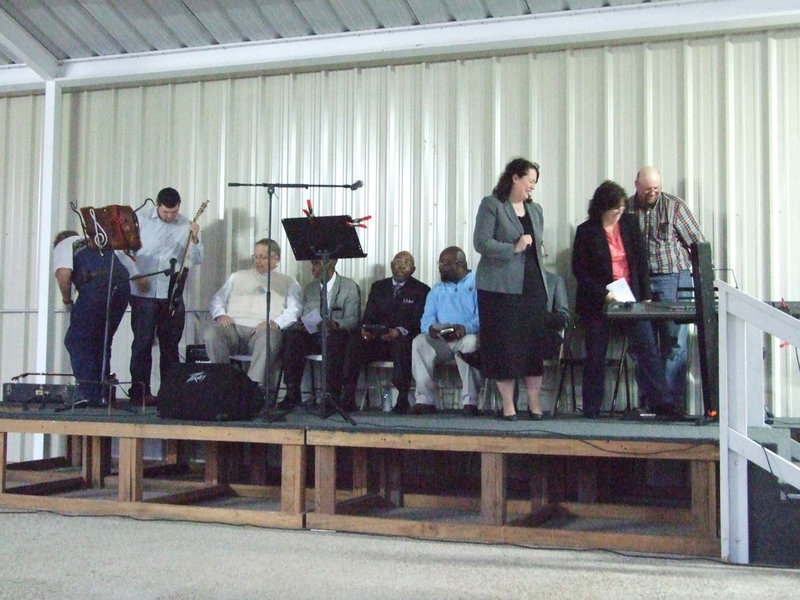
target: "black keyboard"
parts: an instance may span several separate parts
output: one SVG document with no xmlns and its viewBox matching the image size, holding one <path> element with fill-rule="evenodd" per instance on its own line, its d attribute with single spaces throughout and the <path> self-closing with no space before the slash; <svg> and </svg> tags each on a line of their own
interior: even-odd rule
<svg viewBox="0 0 800 600">
<path fill-rule="evenodd" d="M 604 313 L 609 319 L 640 320 L 673 320 L 679 322 L 694 322 L 697 318 L 696 306 L 694 302 L 614 302 L 605 304 Z"/>
</svg>

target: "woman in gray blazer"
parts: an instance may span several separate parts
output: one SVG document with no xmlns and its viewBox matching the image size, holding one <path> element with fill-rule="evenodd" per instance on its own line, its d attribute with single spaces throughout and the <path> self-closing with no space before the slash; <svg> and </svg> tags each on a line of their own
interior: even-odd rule
<svg viewBox="0 0 800 600">
<path fill-rule="evenodd" d="M 542 419 L 539 400 L 543 371 L 542 344 L 545 336 L 544 323 L 547 301 L 546 280 L 541 253 L 543 230 L 543 215 L 541 205 L 532 202 L 530 195 L 539 179 L 539 165 L 523 158 L 516 158 L 507 164 L 491 195 L 483 198 L 477 214 L 473 242 L 475 248 L 481 255 L 476 271 L 480 328 L 481 370 L 485 377 L 495 379 L 503 402 L 502 419 L 517 420 L 514 402 L 514 382 L 524 376 L 528 397 L 528 407 L 531 419 Z"/>
</svg>

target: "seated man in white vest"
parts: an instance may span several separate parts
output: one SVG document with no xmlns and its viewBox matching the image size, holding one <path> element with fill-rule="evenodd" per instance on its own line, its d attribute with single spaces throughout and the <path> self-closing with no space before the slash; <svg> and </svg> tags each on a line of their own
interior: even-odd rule
<svg viewBox="0 0 800 600">
<path fill-rule="evenodd" d="M 300 313 L 301 303 L 301 289 L 294 278 L 276 271 L 280 260 L 280 247 L 275 241 L 265 238 L 256 242 L 253 255 L 254 268 L 234 272 L 212 299 L 208 310 L 214 322 L 203 334 L 209 360 L 214 363 L 227 363 L 232 354 L 250 354 L 252 357 L 247 376 L 265 389 L 268 373 L 272 373 L 273 366 L 280 350 L 283 337 L 283 329 L 295 323 Z M 268 273 L 269 274 L 270 298 L 269 324 L 266 317 Z M 269 365 L 267 347 L 267 327 L 269 327 Z"/>
</svg>

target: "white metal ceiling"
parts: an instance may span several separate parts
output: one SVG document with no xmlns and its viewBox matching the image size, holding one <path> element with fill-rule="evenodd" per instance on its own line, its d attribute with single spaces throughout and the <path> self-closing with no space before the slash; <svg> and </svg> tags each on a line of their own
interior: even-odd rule
<svg viewBox="0 0 800 600">
<path fill-rule="evenodd" d="M 800 0 L 772 0 L 763 3 L 750 0 L 0 0 L 0 94 L 43 89 L 46 81 L 73 88 L 224 75 L 424 59 L 473 53 L 514 52 L 541 47 L 637 40 L 794 25 L 800 21 Z"/>
<path fill-rule="evenodd" d="M 394 28 L 510 17 L 561 11 L 592 9 L 630 4 L 646 4 L 663 0 L 168 0 L 0 0 L 0 8 L 58 60 L 76 59 L 247 42 L 343 33 L 353 33 Z M 25 62 L 0 44 L 0 64 L 13 64 Z"/>
</svg>

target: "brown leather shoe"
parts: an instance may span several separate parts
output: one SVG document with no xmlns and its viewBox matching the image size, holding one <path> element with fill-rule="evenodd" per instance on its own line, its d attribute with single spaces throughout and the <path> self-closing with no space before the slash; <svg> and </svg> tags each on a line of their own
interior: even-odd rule
<svg viewBox="0 0 800 600">
<path fill-rule="evenodd" d="M 145 395 L 142 401 L 143 405 L 149 407 L 157 406 L 158 402 L 157 397 L 156 397 L 151 394 L 146 394 L 148 395 Z"/>
<path fill-rule="evenodd" d="M 411 409 L 411 414 L 418 415 L 429 415 L 434 414 L 438 411 L 434 405 L 423 404 L 419 403 L 415 403 Z"/>
</svg>

